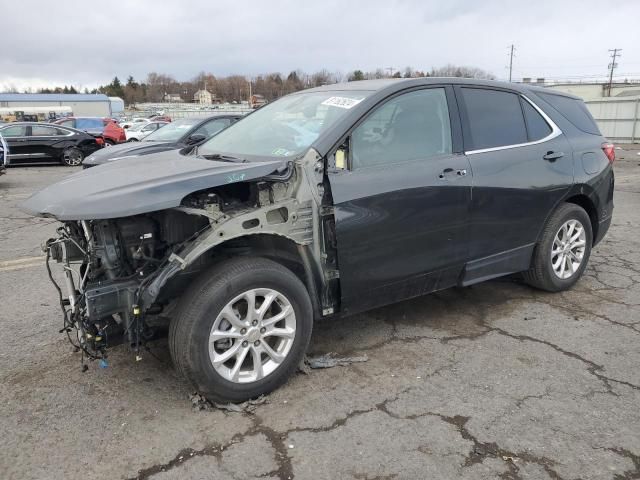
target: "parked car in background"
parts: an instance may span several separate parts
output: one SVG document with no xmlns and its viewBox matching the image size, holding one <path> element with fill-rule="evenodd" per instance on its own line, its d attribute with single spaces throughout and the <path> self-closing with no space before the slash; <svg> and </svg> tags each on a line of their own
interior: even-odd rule
<svg viewBox="0 0 640 480">
<path fill-rule="evenodd" d="M 242 115 L 216 115 L 218 116 L 187 118 L 179 119 L 152 133 L 139 142 L 121 144 L 97 152 L 86 158 L 83 164 L 85 168 L 123 159 L 143 155 L 162 152 L 167 150 L 180 149 L 190 146 L 197 146 L 209 138 L 242 118 Z"/>
<path fill-rule="evenodd" d="M 8 147 L 6 142 L 0 133 L 0 175 L 4 174 L 6 169 L 6 165 L 8 152 Z"/>
<path fill-rule="evenodd" d="M 139 124 L 145 124 L 150 122 L 150 120 L 146 118 L 140 118 L 135 118 L 118 123 L 120 127 L 126 130 L 127 129 L 134 125 Z"/>
<path fill-rule="evenodd" d="M 151 121 L 158 121 L 171 122 L 172 120 L 170 116 L 164 115 L 154 115 L 148 118 Z"/>
<path fill-rule="evenodd" d="M 106 147 L 127 141 L 124 129 L 122 128 L 110 118 L 94 117 L 66 117 L 68 118 L 58 120 L 54 122 L 55 124 L 77 129 L 91 134 L 95 136 L 101 136 L 104 140 Z"/>
<path fill-rule="evenodd" d="M 0 134 L 6 142 L 9 150 L 6 161 L 6 165 L 15 165 L 23 163 L 48 162 L 60 162 L 69 166 L 75 166 L 80 165 L 85 157 L 104 147 L 104 140 L 89 133 L 59 125 L 33 122 L 19 122 L 0 126 Z"/>
<path fill-rule="evenodd" d="M 168 122 L 160 121 L 153 121 L 148 123 L 139 123 L 130 127 L 130 128 L 125 131 L 127 142 L 135 142 L 139 141 L 143 139 L 150 134 L 154 132 L 160 128 L 168 124 Z"/>
<path fill-rule="evenodd" d="M 68 297 L 60 296 L 66 327 L 76 329 L 80 345 L 99 358 L 113 334 L 124 333 L 139 352 L 159 314 L 171 316 L 168 345 L 177 370 L 210 399 L 218 402 L 245 401 L 280 387 L 298 367 L 309 344 L 315 318 L 352 314 L 450 287 L 469 285 L 520 271 L 529 285 L 553 293 L 574 287 L 587 266 L 592 249 L 607 233 L 613 216 L 614 146 L 605 139 L 580 98 L 530 85 L 450 78 L 359 81 L 304 90 L 270 103 L 203 143 L 190 156 L 176 149 L 82 171 L 33 195 L 21 207 L 33 215 L 58 218 L 63 224 L 48 253 L 67 270 Z M 82 263 L 75 286 L 69 262 Z"/>
</svg>

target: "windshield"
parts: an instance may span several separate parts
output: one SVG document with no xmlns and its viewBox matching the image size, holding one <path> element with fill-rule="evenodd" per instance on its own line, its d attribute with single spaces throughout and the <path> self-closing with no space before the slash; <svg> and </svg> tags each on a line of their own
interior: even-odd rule
<svg viewBox="0 0 640 480">
<path fill-rule="evenodd" d="M 287 96 L 263 107 L 215 136 L 198 148 L 198 154 L 204 156 L 215 154 L 225 154 L 242 157 L 251 156 L 287 157 L 296 156 L 305 152 L 321 133 L 333 124 L 348 111 L 364 99 L 371 92 L 359 91 L 325 91 L 296 94 Z"/>
<path fill-rule="evenodd" d="M 197 119 L 190 118 L 186 119 L 181 119 L 165 125 L 149 135 L 143 141 L 159 142 L 157 141 L 166 142 L 173 142 L 177 141 L 194 126 L 202 121 L 202 119 Z"/>
</svg>

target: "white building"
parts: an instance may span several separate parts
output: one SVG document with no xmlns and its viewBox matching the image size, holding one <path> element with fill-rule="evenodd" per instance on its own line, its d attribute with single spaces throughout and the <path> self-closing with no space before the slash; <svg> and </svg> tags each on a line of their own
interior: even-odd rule
<svg viewBox="0 0 640 480">
<path fill-rule="evenodd" d="M 37 107 L 38 113 L 43 115 L 43 119 L 48 117 L 49 113 L 56 111 L 48 107 L 70 107 L 73 115 L 80 116 L 99 116 L 108 117 L 112 115 L 112 100 L 104 94 L 35 94 L 13 93 L 0 94 L 0 108 L 7 108 L 13 111 L 19 112 L 24 111 L 24 107 Z"/>
<path fill-rule="evenodd" d="M 197 91 L 196 91 L 193 98 L 194 102 L 203 105 L 211 105 L 212 103 L 212 94 L 206 90 L 199 90 Z"/>
</svg>

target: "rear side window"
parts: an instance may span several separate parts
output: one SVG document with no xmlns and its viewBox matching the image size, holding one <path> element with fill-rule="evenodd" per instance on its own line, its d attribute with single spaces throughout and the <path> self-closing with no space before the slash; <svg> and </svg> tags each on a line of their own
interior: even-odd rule
<svg viewBox="0 0 640 480">
<path fill-rule="evenodd" d="M 471 150 L 514 145 L 528 142 L 527 133 L 519 96 L 513 93 L 491 90 L 472 88 L 461 88 L 462 94 L 466 109 L 469 123 Z"/>
<path fill-rule="evenodd" d="M 54 127 L 37 125 L 32 126 L 31 136 L 37 137 L 38 136 L 57 136 L 59 130 Z"/>
<path fill-rule="evenodd" d="M 537 141 L 549 135 L 553 131 L 549 125 L 536 109 L 526 100 L 522 99 L 522 104 L 528 132 L 528 137 L 529 141 Z"/>
<path fill-rule="evenodd" d="M 581 100 L 563 96 L 545 93 L 536 93 L 546 101 L 560 113 L 576 127 L 586 133 L 597 135 L 602 135 L 598 127 L 590 113 L 585 105 Z"/>
</svg>

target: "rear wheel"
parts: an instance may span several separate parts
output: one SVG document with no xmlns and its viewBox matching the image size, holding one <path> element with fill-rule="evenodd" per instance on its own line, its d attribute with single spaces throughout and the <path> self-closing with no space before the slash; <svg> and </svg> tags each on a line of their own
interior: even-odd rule
<svg viewBox="0 0 640 480">
<path fill-rule="evenodd" d="M 536 288 L 553 292 L 563 291 L 572 287 L 582 275 L 587 265 L 590 256 L 592 243 L 592 227 L 588 214 L 578 205 L 565 203 L 559 206 L 549 219 L 543 231 L 542 238 L 535 251 L 531 269 L 523 274 L 525 281 Z"/>
<path fill-rule="evenodd" d="M 222 262 L 211 272 L 192 285 L 183 299 L 177 316 L 172 321 L 169 336 L 169 344 L 173 360 L 177 368 L 200 391 L 210 400 L 222 402 L 239 402 L 267 393 L 283 384 L 297 368 L 306 350 L 311 336 L 313 317 L 310 299 L 306 289 L 298 277 L 285 267 L 268 259 L 241 257 Z"/>
<path fill-rule="evenodd" d="M 62 161 L 65 165 L 70 166 L 80 166 L 84 158 L 84 155 L 82 151 L 76 147 L 70 147 L 65 149 L 62 156 Z"/>
</svg>

